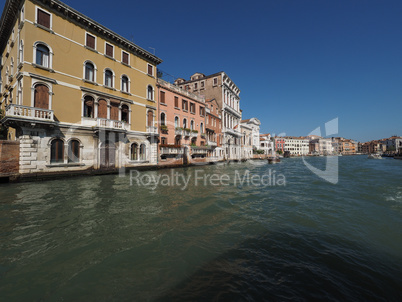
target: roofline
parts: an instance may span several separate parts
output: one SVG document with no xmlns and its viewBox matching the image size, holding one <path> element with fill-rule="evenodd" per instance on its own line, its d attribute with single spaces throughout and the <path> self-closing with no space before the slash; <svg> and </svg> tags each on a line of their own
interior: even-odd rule
<svg viewBox="0 0 402 302">
<path fill-rule="evenodd" d="M 67 5 L 59 0 L 26 0 L 35 3 L 40 3 L 54 11 L 65 12 L 64 16 L 71 20 L 82 25 L 84 27 L 88 27 L 92 32 L 96 32 L 96 35 L 102 35 L 108 40 L 112 40 L 115 44 L 119 44 L 145 58 L 157 65 L 163 62 L 161 59 L 142 48 L 113 31 Z M 17 18 L 17 13 L 25 0 L 7 0 L 1 19 L 0 26 L 0 39 L 4 34 L 6 19 L 11 12 L 13 20 L 11 27 Z M 6 45 L 9 33 L 7 35 L 7 39 L 2 39 L 0 46 L 1 53 L 3 52 Z M 8 13 L 9 7 L 14 4 L 15 5 L 11 7 L 12 11 Z M 11 31 L 10 27 L 9 31 Z"/>
</svg>

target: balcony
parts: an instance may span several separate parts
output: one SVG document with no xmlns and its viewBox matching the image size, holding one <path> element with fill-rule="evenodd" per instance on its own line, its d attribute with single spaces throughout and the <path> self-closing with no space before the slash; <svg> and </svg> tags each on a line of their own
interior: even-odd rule
<svg viewBox="0 0 402 302">
<path fill-rule="evenodd" d="M 192 137 L 193 138 L 198 136 L 198 132 L 195 132 L 191 131 L 190 133 L 190 137 Z"/>
<path fill-rule="evenodd" d="M 184 148 L 180 146 L 174 145 L 161 145 L 160 150 L 161 154 L 163 155 L 174 154 L 172 155 L 184 154 Z"/>
<path fill-rule="evenodd" d="M 31 107 L 13 104 L 11 104 L 6 107 L 5 117 L 15 117 L 22 120 L 43 121 L 50 122 L 54 122 L 54 114 L 53 110 Z"/>
<path fill-rule="evenodd" d="M 101 118 L 97 118 L 97 126 L 101 128 L 110 128 L 126 130 L 125 127 L 124 122 L 120 121 L 105 119 Z"/>
<path fill-rule="evenodd" d="M 175 135 L 181 135 L 179 136 L 183 135 L 183 129 L 181 128 L 176 128 L 175 131 Z"/>
<path fill-rule="evenodd" d="M 146 130 L 148 133 L 152 133 L 156 134 L 157 132 L 157 127 L 151 126 L 147 126 Z"/>
<path fill-rule="evenodd" d="M 240 132 L 236 130 L 226 127 L 224 132 L 226 132 L 226 133 L 234 136 L 238 136 L 238 137 L 242 136 Z"/>
<path fill-rule="evenodd" d="M 217 146 L 217 142 L 207 140 L 207 145 L 209 146 L 216 147 Z"/>
</svg>

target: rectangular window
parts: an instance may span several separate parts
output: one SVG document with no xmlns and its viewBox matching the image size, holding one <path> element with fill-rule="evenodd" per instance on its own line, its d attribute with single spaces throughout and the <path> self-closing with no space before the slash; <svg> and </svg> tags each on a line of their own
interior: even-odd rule
<svg viewBox="0 0 402 302">
<path fill-rule="evenodd" d="M 148 75 L 154 76 L 153 75 L 153 66 L 149 64 L 148 65 Z"/>
<path fill-rule="evenodd" d="M 175 96 L 174 99 L 174 104 L 175 108 L 179 108 L 179 100 L 177 96 Z"/>
<path fill-rule="evenodd" d="M 200 106 L 200 111 L 199 109 L 200 113 L 200 116 L 204 116 L 205 114 L 205 108 Z"/>
<path fill-rule="evenodd" d="M 184 100 L 182 100 L 182 109 L 186 111 L 188 111 L 188 102 Z"/>
<path fill-rule="evenodd" d="M 87 33 L 86 36 L 86 46 L 93 49 L 96 49 L 95 44 L 95 36 L 93 36 Z"/>
<path fill-rule="evenodd" d="M 122 62 L 128 65 L 129 63 L 129 55 L 128 53 L 123 51 L 122 54 Z"/>
<path fill-rule="evenodd" d="M 204 88 L 205 82 L 203 80 L 201 83 L 201 88 Z"/>
<path fill-rule="evenodd" d="M 38 8 L 37 11 L 37 24 L 38 24 L 50 29 L 51 17 L 52 16 L 48 13 Z"/>
<path fill-rule="evenodd" d="M 194 86 L 194 90 L 197 90 L 198 88 L 198 83 L 195 83 Z"/>
<path fill-rule="evenodd" d="M 190 103 L 190 111 L 191 113 L 195 113 L 195 104 L 194 103 Z"/>
<path fill-rule="evenodd" d="M 113 58 L 113 46 L 110 44 L 106 43 L 105 50 L 105 54 L 108 56 Z"/>
<path fill-rule="evenodd" d="M 215 78 L 213 80 L 213 84 L 215 87 L 218 83 L 218 80 L 219 79 Z"/>
<path fill-rule="evenodd" d="M 165 93 L 166 92 L 162 91 L 160 93 L 160 103 L 162 104 L 166 104 L 165 99 Z"/>
</svg>

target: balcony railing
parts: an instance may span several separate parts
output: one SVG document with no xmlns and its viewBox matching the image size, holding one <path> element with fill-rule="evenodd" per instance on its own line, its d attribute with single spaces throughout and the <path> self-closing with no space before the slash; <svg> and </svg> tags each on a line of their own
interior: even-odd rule
<svg viewBox="0 0 402 302">
<path fill-rule="evenodd" d="M 147 126 L 147 128 L 146 128 L 148 133 L 157 133 L 157 127 L 151 126 Z"/>
<path fill-rule="evenodd" d="M 124 125 L 125 123 L 121 121 L 112 120 L 100 118 L 97 118 L 97 125 L 98 127 L 107 128 L 124 129 L 125 129 Z"/>
<path fill-rule="evenodd" d="M 185 148 L 181 147 L 180 148 L 174 147 L 165 146 L 160 148 L 161 152 L 161 154 L 182 154 L 184 153 L 184 149 Z"/>
<path fill-rule="evenodd" d="M 175 135 L 183 135 L 183 129 L 175 129 Z"/>
<path fill-rule="evenodd" d="M 207 145 L 215 147 L 217 146 L 217 142 L 211 141 L 208 140 L 207 143 Z"/>
<path fill-rule="evenodd" d="M 198 132 L 190 132 L 190 137 L 197 137 L 198 136 Z"/>
<path fill-rule="evenodd" d="M 53 110 L 31 107 L 13 104 L 11 104 L 6 107 L 6 116 L 14 117 L 29 118 L 27 119 L 46 121 L 54 121 L 54 115 Z"/>
<path fill-rule="evenodd" d="M 241 132 L 238 131 L 227 127 L 226 126 L 225 131 L 226 133 L 236 136 L 241 136 Z"/>
</svg>

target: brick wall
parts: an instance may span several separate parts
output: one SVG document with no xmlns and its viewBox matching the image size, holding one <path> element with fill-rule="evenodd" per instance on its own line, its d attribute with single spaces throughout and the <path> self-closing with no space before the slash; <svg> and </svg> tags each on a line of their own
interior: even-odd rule
<svg viewBox="0 0 402 302">
<path fill-rule="evenodd" d="M 6 175 L 15 174 L 19 172 L 19 161 L 20 147 L 20 143 L 16 141 L 0 141 L 0 175 Z"/>
</svg>

